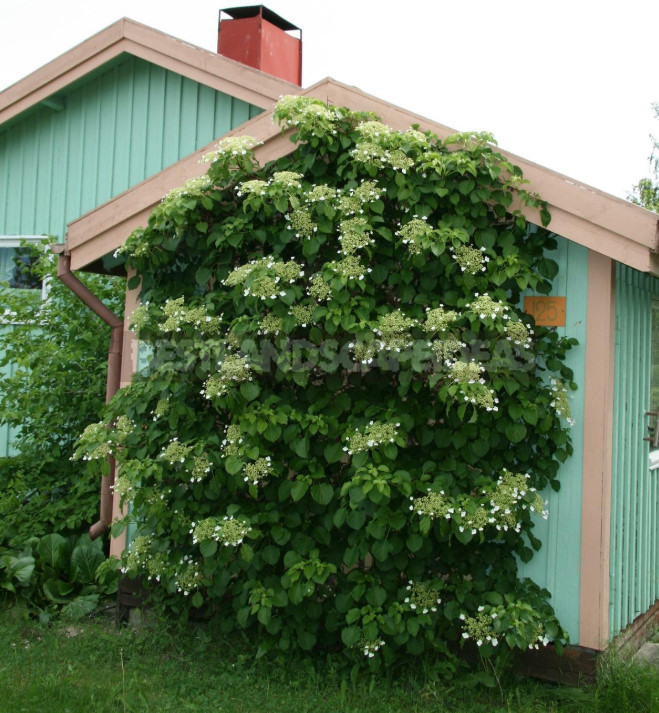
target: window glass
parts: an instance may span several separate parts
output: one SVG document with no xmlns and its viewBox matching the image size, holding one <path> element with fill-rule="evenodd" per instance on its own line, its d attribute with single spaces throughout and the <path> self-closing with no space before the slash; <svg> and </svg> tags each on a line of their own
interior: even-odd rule
<svg viewBox="0 0 659 713">
<path fill-rule="evenodd" d="M 37 248 L 30 246 L 23 247 L 0 247 L 0 282 L 7 283 L 10 288 L 21 289 L 42 289 L 42 280 L 36 275 L 35 275 L 31 268 L 37 258 Z"/>
</svg>

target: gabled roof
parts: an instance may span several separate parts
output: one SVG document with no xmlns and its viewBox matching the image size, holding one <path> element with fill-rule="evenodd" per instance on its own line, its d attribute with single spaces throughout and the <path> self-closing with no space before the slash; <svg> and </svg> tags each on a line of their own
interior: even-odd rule
<svg viewBox="0 0 659 713">
<path fill-rule="evenodd" d="M 551 215 L 550 229 L 561 236 L 641 271 L 659 275 L 659 263 L 654 264 L 659 245 L 658 218 L 656 214 L 593 188 L 501 149 L 502 154 L 522 168 L 524 175 L 530 182 L 529 189 L 537 192 L 548 202 Z M 69 224 L 65 248 L 71 255 L 71 269 L 80 269 L 121 246 L 132 230 L 147 223 L 150 212 L 166 193 L 192 177 L 205 172 L 206 166 L 198 162 L 214 146 L 213 142 Z M 300 93 L 318 98 L 331 105 L 345 106 L 358 111 L 373 111 L 380 116 L 383 122 L 397 129 L 407 129 L 413 124 L 419 124 L 422 130 L 429 129 L 443 139 L 455 131 L 445 126 L 431 121 L 353 88 L 328 78 Z M 232 131 L 227 135 L 250 135 L 264 143 L 256 149 L 256 156 L 262 164 L 293 151 L 293 144 L 272 121 L 272 108 Z M 518 205 L 531 222 L 540 223 L 536 210 Z"/>
<path fill-rule="evenodd" d="M 0 125 L 44 101 L 109 62 L 125 54 L 132 55 L 259 107 L 266 108 L 280 95 L 299 91 L 299 87 L 283 80 L 193 45 L 124 17 L 0 93 Z"/>
</svg>

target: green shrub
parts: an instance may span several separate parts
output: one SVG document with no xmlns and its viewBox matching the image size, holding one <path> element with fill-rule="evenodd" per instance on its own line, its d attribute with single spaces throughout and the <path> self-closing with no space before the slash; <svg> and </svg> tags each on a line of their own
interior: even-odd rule
<svg viewBox="0 0 659 713">
<path fill-rule="evenodd" d="M 443 141 L 415 130 L 396 132 L 369 116 L 329 107 L 315 100 L 286 97 L 275 114 L 297 144 L 291 155 L 259 169 L 251 150 L 256 142 L 245 137 L 225 139 L 209 158 L 209 172 L 169 194 L 122 251 L 141 282 L 141 304 L 132 321 L 152 353 L 150 365 L 113 399 L 106 421 L 86 428 L 77 453 L 96 474 L 104 471 L 110 451 L 122 462 L 117 488 L 133 512 L 115 531 L 134 520 L 138 532 L 124 561 L 125 570 L 159 582 L 177 610 L 203 606 L 220 617 L 223 628 L 257 629 L 263 648 L 338 650 L 374 666 L 431 650 L 446 654 L 473 638 L 484 656 L 566 638 L 541 588 L 517 576 L 517 557 L 527 561 L 540 543 L 532 536 L 533 514 L 543 515 L 542 489 L 557 482 L 558 463 L 570 455 L 568 388 L 575 388 L 563 358 L 573 342 L 534 324 L 518 307 L 522 290 L 547 293 L 558 265 L 544 255 L 556 242 L 546 230 L 529 225 L 512 203 L 514 196 L 549 220 L 544 202 L 525 191 L 521 171 L 495 150 L 488 135 L 461 134 Z"/>
<path fill-rule="evenodd" d="M 25 603 L 33 610 L 41 610 L 42 616 L 51 611 L 59 611 L 67 618 L 78 619 L 97 608 L 100 595 L 108 595 L 116 592 L 118 563 L 114 560 L 106 560 L 101 540 L 91 541 L 88 535 L 66 537 L 52 533 L 39 538 L 33 537 L 19 547 L 0 546 L 0 601 L 10 604 L 20 600 Z"/>
<path fill-rule="evenodd" d="M 5 326 L 0 332 L 0 365 L 13 364 L 12 369 L 0 376 L 0 423 L 15 428 L 13 446 L 18 455 L 0 459 L 0 537 L 9 537 L 17 543 L 55 531 L 63 535 L 78 533 L 94 521 L 98 508 L 99 482 L 86 474 L 80 464 L 71 460 L 75 440 L 86 425 L 98 419 L 104 404 L 110 329 L 56 278 L 56 257 L 48 249 L 45 239 L 36 257 L 26 268 L 33 278 L 46 283 L 45 298 L 40 290 L 16 290 L 0 286 L 4 310 L 3 321 Z M 102 276 L 92 275 L 84 278 L 91 289 L 118 314 L 122 313 L 123 284 Z"/>
</svg>

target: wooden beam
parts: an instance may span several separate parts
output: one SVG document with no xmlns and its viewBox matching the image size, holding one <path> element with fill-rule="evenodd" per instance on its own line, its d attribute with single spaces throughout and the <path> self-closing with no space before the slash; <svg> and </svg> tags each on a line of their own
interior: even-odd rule
<svg viewBox="0 0 659 713">
<path fill-rule="evenodd" d="M 598 650 L 606 649 L 609 638 L 609 548 L 610 538 L 614 371 L 615 337 L 615 303 L 613 261 L 597 252 L 589 250 L 586 340 L 586 361 L 582 506 L 580 590 L 580 622 L 579 645 Z"/>
</svg>

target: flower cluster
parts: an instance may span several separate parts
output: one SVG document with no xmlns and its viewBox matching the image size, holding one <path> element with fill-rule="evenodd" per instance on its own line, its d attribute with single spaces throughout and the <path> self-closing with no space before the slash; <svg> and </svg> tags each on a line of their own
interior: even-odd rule
<svg viewBox="0 0 659 713">
<path fill-rule="evenodd" d="M 526 510 L 527 506 L 523 501 L 528 493 L 535 494 L 529 508 L 545 518 L 549 515 L 544 508 L 545 502 L 528 483 L 530 474 L 514 473 L 504 469 L 496 484 L 496 489 L 489 494 L 490 500 L 491 514 L 496 520 L 496 530 L 505 530 L 512 529 L 519 532 L 522 527 L 518 521 L 516 511 L 518 507 Z"/>
<path fill-rule="evenodd" d="M 225 436 L 221 444 L 222 450 L 225 457 L 234 456 L 238 456 L 240 452 L 240 447 L 243 442 L 242 433 L 240 426 L 236 424 L 231 424 L 226 427 Z"/>
<path fill-rule="evenodd" d="M 232 546 L 237 546 L 242 544 L 244 538 L 252 529 L 246 522 L 235 518 L 232 516 L 225 516 L 221 519 L 217 517 L 208 518 L 198 523 L 191 523 L 190 535 L 193 534 L 193 544 L 208 540 L 213 540 L 227 547 Z"/>
<path fill-rule="evenodd" d="M 502 302 L 493 300 L 487 293 L 480 295 L 476 292 L 475 298 L 471 303 L 466 306 L 479 315 L 482 320 L 488 317 L 495 320 L 497 316 L 501 316 L 505 320 L 509 319 L 506 313 L 510 308 Z"/>
<path fill-rule="evenodd" d="M 347 255 L 343 260 L 330 262 L 326 266 L 344 278 L 351 279 L 363 280 L 366 273 L 370 273 L 372 268 L 366 268 L 355 255 Z"/>
<path fill-rule="evenodd" d="M 509 320 L 505 326 L 506 338 L 507 340 L 512 342 L 516 345 L 522 346 L 526 349 L 530 348 L 532 341 L 533 330 L 528 327 L 521 321 L 515 321 Z"/>
<path fill-rule="evenodd" d="M 354 353 L 355 360 L 362 364 L 368 364 L 372 363 L 375 353 L 374 344 L 361 341 L 356 343 L 349 343 L 348 346 Z"/>
<path fill-rule="evenodd" d="M 326 185 L 314 185 L 312 189 L 306 193 L 305 198 L 308 203 L 313 203 L 331 201 L 335 199 L 338 191 Z"/>
<path fill-rule="evenodd" d="M 173 204 L 180 198 L 190 197 L 191 198 L 201 198 L 213 185 L 213 181 L 208 175 L 203 175 L 188 179 L 182 186 L 174 189 L 162 198 L 162 204 Z"/>
<path fill-rule="evenodd" d="M 466 245 L 462 245 L 451 249 L 454 259 L 460 268 L 462 272 L 466 272 L 470 274 L 474 274 L 487 269 L 486 265 L 489 261 L 489 257 L 484 254 L 486 249 L 483 247 L 479 249 Z"/>
<path fill-rule="evenodd" d="M 356 647 L 360 649 L 367 658 L 373 658 L 375 654 L 381 647 L 385 645 L 385 643 L 382 639 L 368 640 L 363 638 L 358 641 Z"/>
<path fill-rule="evenodd" d="M 77 449 L 70 460 L 76 460 L 81 459 L 85 461 L 103 460 L 113 455 L 113 444 L 108 438 L 108 431 L 103 423 L 92 423 L 86 427 L 80 437 Z"/>
<path fill-rule="evenodd" d="M 240 197 L 244 195 L 266 196 L 266 190 L 269 186 L 269 182 L 257 179 L 253 179 L 240 184 L 236 194 Z"/>
<path fill-rule="evenodd" d="M 476 407 L 483 408 L 487 411 L 498 411 L 498 399 L 495 391 L 487 386 L 481 374 L 485 372 L 485 367 L 474 360 L 468 361 L 457 360 L 452 362 L 446 361 L 453 382 L 459 385 L 464 402 L 469 403 Z"/>
<path fill-rule="evenodd" d="M 204 334 L 213 334 L 218 332 L 221 324 L 221 316 L 212 316 L 208 314 L 203 306 L 191 307 L 186 308 L 184 305 L 184 296 L 173 300 L 167 300 L 163 308 L 163 312 L 167 318 L 160 326 L 161 331 L 166 332 L 181 332 L 182 326 L 187 324 L 192 325 L 197 328 Z"/>
<path fill-rule="evenodd" d="M 450 367 L 450 373 L 454 382 L 462 384 L 466 384 L 485 383 L 480 374 L 485 373 L 485 368 L 473 359 L 468 362 L 458 360 L 452 363 Z"/>
<path fill-rule="evenodd" d="M 340 195 L 338 206 L 339 210 L 345 215 L 360 214 L 364 212 L 364 205 L 379 199 L 384 189 L 379 187 L 375 181 L 363 180 L 357 188 L 350 188 L 347 193 Z"/>
<path fill-rule="evenodd" d="M 115 433 L 119 441 L 122 442 L 135 430 L 136 426 L 134 422 L 128 417 L 122 414 L 116 421 L 114 425 Z"/>
<path fill-rule="evenodd" d="M 193 466 L 192 468 L 190 482 L 200 482 L 210 473 L 212 466 L 211 462 L 207 454 L 203 453 L 200 455 L 195 457 L 193 461 Z"/>
<path fill-rule="evenodd" d="M 401 423 L 384 423 L 371 421 L 363 432 L 356 428 L 354 433 L 346 437 L 348 445 L 342 449 L 350 455 L 375 448 L 384 443 L 393 443 L 398 432 L 397 429 Z"/>
<path fill-rule="evenodd" d="M 264 257 L 259 260 L 253 260 L 248 263 L 236 268 L 228 275 L 223 284 L 228 287 L 233 287 L 244 284 L 243 297 L 253 296 L 262 300 L 268 299 L 275 299 L 279 296 L 283 296 L 287 293 L 282 289 L 282 285 L 293 284 L 298 279 L 304 276 L 304 272 L 299 264 L 292 260 L 287 262 L 279 262 L 270 257 Z"/>
<path fill-rule="evenodd" d="M 322 101 L 309 97 L 289 95 L 280 97 L 272 117 L 284 128 L 302 127 L 314 135 L 323 136 L 336 133 L 335 123 L 339 115 L 336 109 L 329 108 Z"/>
<path fill-rule="evenodd" d="M 164 416 L 168 413 L 170 405 L 169 402 L 169 398 L 163 398 L 158 401 L 155 407 L 151 412 L 154 421 Z"/>
<path fill-rule="evenodd" d="M 312 219 L 308 211 L 303 209 L 297 209 L 286 215 L 287 222 L 290 228 L 295 234 L 297 238 L 305 237 L 306 238 L 310 238 L 313 233 L 317 231 L 317 224 Z"/>
<path fill-rule="evenodd" d="M 472 535 L 483 532 L 486 526 L 496 522 L 495 518 L 484 507 L 480 506 L 472 513 L 462 510 L 460 511 L 460 515 L 463 519 L 463 523 L 459 527 L 459 531 L 463 532 L 465 529 L 469 529 Z"/>
<path fill-rule="evenodd" d="M 332 288 L 324 279 L 321 275 L 317 274 L 310 278 L 310 284 L 308 288 L 308 295 L 319 301 L 325 301 L 329 299 L 332 293 Z"/>
<path fill-rule="evenodd" d="M 140 535 L 133 538 L 130 544 L 129 552 L 123 556 L 121 571 L 123 573 L 132 572 L 141 570 L 152 556 L 151 552 L 153 541 L 150 536 Z"/>
<path fill-rule="evenodd" d="M 305 327 L 313 321 L 313 314 L 314 306 L 308 305 L 293 305 L 290 310 L 291 315 L 299 326 Z"/>
<path fill-rule="evenodd" d="M 428 493 L 424 496 L 416 498 L 410 496 L 411 501 L 410 510 L 415 512 L 420 516 L 427 516 L 432 519 L 439 518 L 451 519 L 452 514 L 456 511 L 451 501 L 447 499 L 443 490 L 438 493 L 432 491 L 428 487 Z"/>
<path fill-rule="evenodd" d="M 165 460 L 171 465 L 176 465 L 184 463 L 189 454 L 192 449 L 190 446 L 185 446 L 177 440 L 179 438 L 174 437 L 167 446 L 162 448 L 159 457 Z"/>
<path fill-rule="evenodd" d="M 357 217 L 341 221 L 339 228 L 340 233 L 339 240 L 341 243 L 341 249 L 338 253 L 347 256 L 352 255 L 361 249 L 374 243 L 369 230 L 369 223 L 363 217 Z"/>
<path fill-rule="evenodd" d="M 189 596 L 190 592 L 195 590 L 200 586 L 201 572 L 200 564 L 187 555 L 185 555 L 179 564 L 184 567 L 179 571 L 177 571 L 174 582 L 177 592 L 181 593 L 185 596 Z"/>
<path fill-rule="evenodd" d="M 272 471 L 271 456 L 267 456 L 256 459 L 258 460 L 246 464 L 243 469 L 244 477 L 244 481 L 251 485 L 258 485 L 267 479 L 271 475 Z"/>
<path fill-rule="evenodd" d="M 409 593 L 404 599 L 404 603 L 408 604 L 410 609 L 414 611 L 418 611 L 423 614 L 427 614 L 430 612 L 437 612 L 437 605 L 441 604 L 441 599 L 438 595 L 437 590 L 432 588 L 428 583 L 416 582 L 409 580 L 405 590 Z"/>
<path fill-rule="evenodd" d="M 423 327 L 428 333 L 440 332 L 444 332 L 459 318 L 459 314 L 452 310 L 447 310 L 441 304 L 436 308 L 426 308 L 426 321 Z"/>
<path fill-rule="evenodd" d="M 357 125 L 356 130 L 363 140 L 376 143 L 387 149 L 399 149 L 404 146 L 406 146 L 416 149 L 425 149 L 430 146 L 429 139 L 424 133 L 412 128 L 404 131 L 397 131 L 375 119 L 361 122 Z"/>
<path fill-rule="evenodd" d="M 267 314 L 260 320 L 257 334 L 261 335 L 265 335 L 269 334 L 278 335 L 283 328 L 283 319 L 272 314 Z"/>
<path fill-rule="evenodd" d="M 150 303 L 147 302 L 135 308 L 130 317 L 130 327 L 139 335 L 140 330 L 144 328 L 148 323 L 150 314 L 148 304 Z"/>
<path fill-rule="evenodd" d="M 429 343 L 429 345 L 438 360 L 449 365 L 454 362 L 454 358 L 456 354 L 467 347 L 466 343 L 462 342 L 458 339 L 452 336 L 447 336 L 446 338 L 435 340 Z"/>
<path fill-rule="evenodd" d="M 201 161 L 205 163 L 214 163 L 223 159 L 229 159 L 233 157 L 245 156 L 250 151 L 263 143 L 250 136 L 232 136 L 220 140 L 215 149 L 202 157 Z"/>
<path fill-rule="evenodd" d="M 410 330 L 418 324 L 416 319 L 407 317 L 398 309 L 387 314 L 381 318 L 378 326 L 372 330 L 380 339 L 380 349 L 387 351 L 394 351 L 398 352 L 413 345 L 413 341 L 410 334 Z"/>
<path fill-rule="evenodd" d="M 204 396 L 208 399 L 224 395 L 229 389 L 239 383 L 252 380 L 248 358 L 237 355 L 227 355 L 223 362 L 218 362 L 219 369 L 218 373 L 211 375 L 206 381 L 201 393 Z"/>
<path fill-rule="evenodd" d="M 552 378 L 550 382 L 550 386 L 552 394 L 552 399 L 550 406 L 555 409 L 556 413 L 567 421 L 570 426 L 573 426 L 575 422 L 571 417 L 571 409 L 568 397 L 568 392 L 566 384 L 562 380 L 558 379 Z"/>
<path fill-rule="evenodd" d="M 492 646 L 496 647 L 498 643 L 497 633 L 494 627 L 494 622 L 497 617 L 497 613 L 492 609 L 479 606 L 477 614 L 473 617 L 462 614 L 460 618 L 463 622 L 463 629 L 462 638 L 467 639 L 472 638 L 476 643 L 478 647 L 482 646 L 484 642 L 489 642 Z"/>
<path fill-rule="evenodd" d="M 120 473 L 112 487 L 113 492 L 118 495 L 122 501 L 126 499 L 132 500 L 134 497 L 136 492 L 135 485 L 130 478 Z"/>
<path fill-rule="evenodd" d="M 427 222 L 427 217 L 418 218 L 416 215 L 411 220 L 396 231 L 396 235 L 402 238 L 402 243 L 406 245 L 411 254 L 418 254 L 423 251 L 426 242 L 430 239 L 433 234 L 433 229 Z"/>
<path fill-rule="evenodd" d="M 271 180 L 272 184 L 286 188 L 291 188 L 298 189 L 302 187 L 300 179 L 304 176 L 300 173 L 289 171 L 280 171 L 273 174 Z"/>
</svg>

